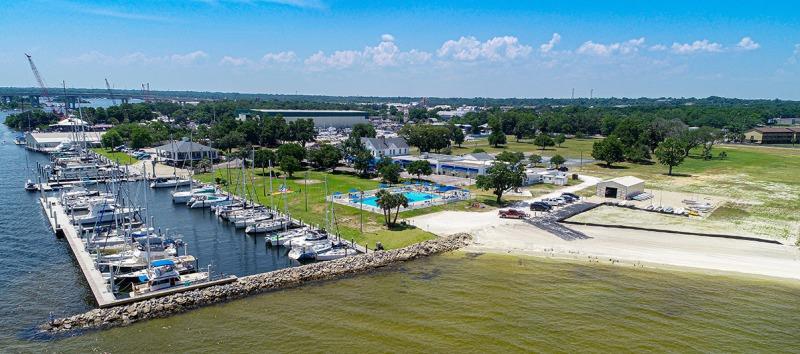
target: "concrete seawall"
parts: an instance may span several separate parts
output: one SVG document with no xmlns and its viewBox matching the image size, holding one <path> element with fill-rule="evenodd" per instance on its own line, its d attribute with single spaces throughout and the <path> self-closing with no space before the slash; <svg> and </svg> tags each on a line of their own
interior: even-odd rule
<svg viewBox="0 0 800 354">
<path fill-rule="evenodd" d="M 344 275 L 360 273 L 397 263 L 437 254 L 456 250 L 470 244 L 472 237 L 467 234 L 458 234 L 427 241 L 396 250 L 380 251 L 348 257 L 337 260 L 310 264 L 239 278 L 234 282 L 147 300 L 127 305 L 92 310 L 85 313 L 65 318 L 55 319 L 38 327 L 41 331 L 47 333 L 62 333 L 76 330 L 101 329 L 127 325 L 139 321 L 173 315 L 197 308 L 220 303 L 260 293 L 299 285 L 309 281 L 331 279 Z"/>
</svg>

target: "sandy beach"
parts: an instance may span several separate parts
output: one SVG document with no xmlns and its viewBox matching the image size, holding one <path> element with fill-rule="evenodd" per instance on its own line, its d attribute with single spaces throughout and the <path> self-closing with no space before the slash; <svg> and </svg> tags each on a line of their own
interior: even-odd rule
<svg viewBox="0 0 800 354">
<path fill-rule="evenodd" d="M 589 235 L 592 239 L 566 241 L 536 227 L 517 220 L 500 219 L 494 211 L 481 213 L 446 211 L 417 217 L 411 220 L 416 226 L 438 235 L 447 235 L 459 232 L 469 232 L 476 238 L 467 251 L 526 255 L 583 260 L 593 262 L 675 269 L 675 268 L 739 273 L 800 280 L 800 249 L 794 245 L 782 245 L 758 242 L 668 233 L 639 231 L 600 227 L 568 225 L 574 229 Z"/>
</svg>

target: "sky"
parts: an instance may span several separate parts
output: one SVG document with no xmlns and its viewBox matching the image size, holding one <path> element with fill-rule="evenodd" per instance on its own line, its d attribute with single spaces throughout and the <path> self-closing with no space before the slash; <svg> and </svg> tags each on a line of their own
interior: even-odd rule
<svg viewBox="0 0 800 354">
<path fill-rule="evenodd" d="M 185 90 L 293 94 L 440 97 L 572 97 L 588 97 L 593 89 L 594 97 L 723 97 L 800 99 L 800 12 L 795 1 L 545 1 L 469 1 L 209 0 L 133 1 L 31 0 L 4 2 L 0 7 L 0 86 L 36 86 L 36 82 L 23 53 L 30 53 L 49 86 L 60 86 L 63 79 L 69 87 L 103 88 L 106 77 L 115 88 L 136 88 L 147 82 L 153 90 Z"/>
</svg>

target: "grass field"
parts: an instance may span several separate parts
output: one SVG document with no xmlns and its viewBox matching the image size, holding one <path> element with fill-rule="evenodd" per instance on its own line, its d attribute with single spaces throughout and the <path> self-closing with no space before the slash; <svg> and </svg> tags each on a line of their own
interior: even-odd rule
<svg viewBox="0 0 800 354">
<path fill-rule="evenodd" d="M 599 139 L 588 138 L 584 139 L 568 139 L 560 146 L 547 147 L 544 151 L 539 147 L 533 144 L 533 139 L 524 139 L 517 142 L 515 137 L 511 136 L 507 136 L 507 144 L 496 148 L 488 144 L 487 139 L 479 139 L 472 141 L 465 142 L 461 147 L 453 146 L 451 152 L 455 155 L 470 153 L 476 148 L 480 148 L 490 153 L 498 153 L 504 151 L 511 151 L 538 154 L 544 156 L 551 156 L 559 154 L 567 158 L 581 158 L 581 153 L 584 159 L 591 159 L 592 144 Z"/>
<path fill-rule="evenodd" d="M 286 202 L 281 194 L 272 195 L 272 199 L 279 210 L 283 210 L 285 202 L 293 217 L 308 223 L 323 225 L 325 218 L 325 186 L 323 182 L 327 176 L 328 194 L 336 192 L 347 193 L 352 189 L 365 190 L 377 189 L 379 182 L 345 174 L 308 171 L 308 179 L 315 183 L 304 184 L 305 172 L 296 172 L 294 178 L 287 178 L 286 184 L 291 192 L 286 195 Z M 363 235 L 360 231 L 361 222 L 359 209 L 334 203 L 335 213 L 340 235 L 345 238 L 354 240 L 360 244 L 374 247 L 376 242 L 381 242 L 386 249 L 398 248 L 436 237 L 437 236 L 413 227 L 388 230 L 383 224 L 383 215 L 364 211 L 363 216 Z M 261 174 L 257 168 L 255 176 L 247 171 L 248 185 L 251 185 L 250 177 L 254 179 L 258 203 L 271 206 L 268 177 Z M 398 222 L 404 218 L 442 210 L 450 210 L 454 208 L 467 208 L 468 203 L 463 202 L 447 205 L 402 212 L 398 218 Z M 231 180 L 227 188 L 234 191 L 239 187 L 236 181 L 240 179 L 240 170 L 232 169 L 216 171 L 215 176 Z M 200 180 L 211 183 L 215 177 L 209 173 L 195 176 Z M 273 179 L 273 190 L 277 191 L 283 180 Z M 308 209 L 306 209 L 306 195 L 308 202 Z"/>
<path fill-rule="evenodd" d="M 121 165 L 132 165 L 140 161 L 124 152 L 115 152 L 109 151 L 104 148 L 93 148 L 92 151 L 108 158 L 113 161 L 117 162 Z"/>
<path fill-rule="evenodd" d="M 800 235 L 800 166 L 800 150 L 754 146 L 729 145 L 714 148 L 714 157 L 724 150 L 729 156 L 725 159 L 702 160 L 696 151 L 679 166 L 674 169 L 674 176 L 668 176 L 666 167 L 657 163 L 648 165 L 627 163 L 621 163 L 613 168 L 607 168 L 600 164 L 585 164 L 579 172 L 604 178 L 631 175 L 644 179 L 648 188 L 723 196 L 734 200 L 721 208 L 710 217 L 716 220 L 726 220 L 755 234 L 765 235 L 785 239 L 793 239 Z"/>
</svg>

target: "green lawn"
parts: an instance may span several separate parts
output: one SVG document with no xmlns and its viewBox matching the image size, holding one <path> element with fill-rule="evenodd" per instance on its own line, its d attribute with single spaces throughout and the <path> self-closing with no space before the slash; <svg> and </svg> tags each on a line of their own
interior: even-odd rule
<svg viewBox="0 0 800 354">
<path fill-rule="evenodd" d="M 724 219 L 736 224 L 756 234 L 769 235 L 774 237 L 792 239 L 800 233 L 800 150 L 752 146 L 729 145 L 716 147 L 713 149 L 714 160 L 704 160 L 698 156 L 699 151 L 694 151 L 681 165 L 674 168 L 674 176 L 667 176 L 667 167 L 659 164 L 643 164 L 621 163 L 613 168 L 608 168 L 601 164 L 585 164 L 579 172 L 604 178 L 631 175 L 644 179 L 648 188 L 723 196 L 733 200 L 711 216 L 716 219 Z M 716 157 L 723 150 L 729 155 L 725 160 Z"/>
<path fill-rule="evenodd" d="M 293 217 L 308 223 L 323 225 L 325 218 L 325 184 L 321 183 L 327 176 L 329 194 L 334 192 L 347 193 L 352 189 L 369 190 L 378 188 L 379 182 L 346 174 L 308 171 L 308 179 L 321 182 L 304 185 L 305 172 L 296 172 L 294 178 L 287 178 L 287 185 L 291 191 L 285 198 L 290 212 Z M 385 248 L 397 248 L 437 237 L 432 234 L 416 228 L 396 229 L 388 230 L 383 224 L 383 215 L 365 211 L 363 213 L 363 235 L 360 231 L 360 209 L 338 204 L 333 204 L 340 235 L 345 238 L 354 240 L 358 243 L 373 248 L 376 242 L 381 242 Z M 264 205 L 270 205 L 268 174 L 263 176 L 260 169 L 256 169 L 256 174 L 246 173 L 247 179 L 254 178 L 258 202 Z M 238 186 L 237 181 L 242 173 L 237 169 L 215 171 L 215 176 L 230 180 L 227 189 L 236 190 Z M 457 206 L 443 206 L 401 213 L 397 220 L 413 216 Z M 280 195 L 273 195 L 272 199 L 278 209 L 284 210 L 284 197 Z M 195 176 L 201 181 L 212 182 L 215 177 L 208 173 Z M 284 180 L 273 179 L 273 188 L 276 192 Z M 306 209 L 306 194 L 308 202 L 308 209 Z M 248 185 L 252 184 L 248 179 Z"/>
<path fill-rule="evenodd" d="M 140 161 L 124 152 L 117 152 L 109 151 L 104 148 L 93 148 L 92 151 L 108 158 L 113 161 L 117 162 L 121 165 L 130 165 L 136 163 Z"/>
<path fill-rule="evenodd" d="M 538 154 L 544 156 L 551 156 L 559 154 L 567 158 L 580 158 L 582 154 L 584 159 L 591 159 L 592 144 L 599 139 L 588 138 L 584 139 L 568 139 L 560 146 L 547 147 L 544 151 L 539 147 L 532 143 L 533 139 L 524 139 L 517 142 L 515 136 L 507 136 L 507 144 L 500 146 L 496 148 L 489 145 L 487 139 L 479 139 L 472 141 L 465 142 L 461 147 L 453 146 L 451 152 L 455 155 L 470 153 L 476 148 L 480 148 L 490 153 L 496 153 L 504 151 L 511 151 Z"/>
</svg>

